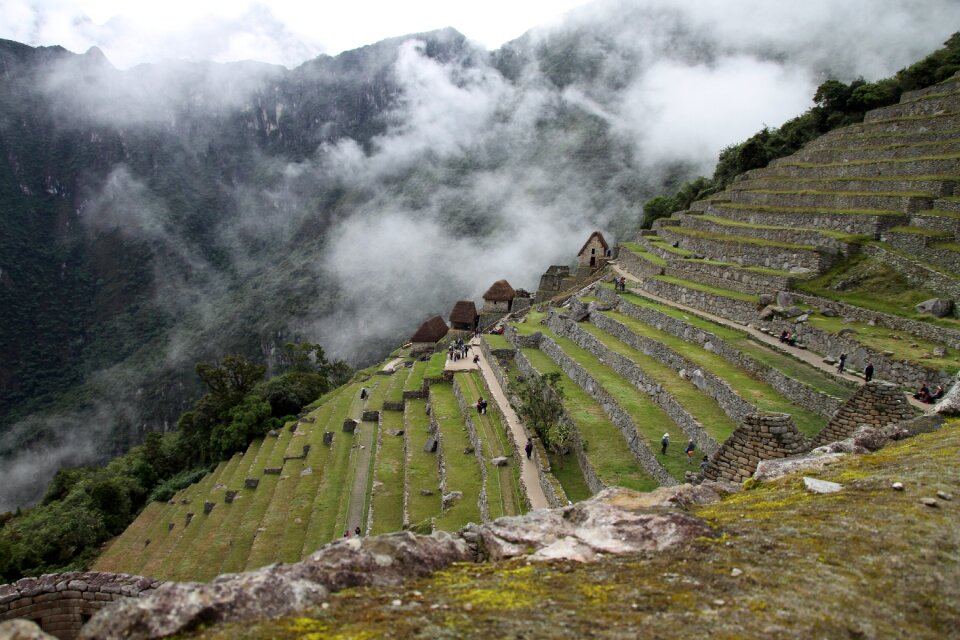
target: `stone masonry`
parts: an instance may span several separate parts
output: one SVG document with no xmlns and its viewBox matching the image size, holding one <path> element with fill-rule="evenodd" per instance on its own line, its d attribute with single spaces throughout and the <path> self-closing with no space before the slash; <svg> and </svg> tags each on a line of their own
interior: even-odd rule
<svg viewBox="0 0 960 640">
<path fill-rule="evenodd" d="M 739 483 L 743 482 L 752 476 L 761 460 L 787 457 L 800 454 L 809 450 L 811 442 L 799 432 L 788 414 L 774 413 L 758 413 L 747 416 L 744 421 L 724 443 L 717 452 L 709 461 L 703 473 L 703 480 L 726 480 Z"/>
<path fill-rule="evenodd" d="M 75 638 L 81 626 L 103 607 L 115 601 L 147 595 L 163 583 L 149 578 L 125 574 L 94 572 L 68 572 L 60 574 L 49 574 L 34 578 L 24 578 L 14 583 L 0 586 L 0 621 L 24 618 L 35 621 L 46 632 L 63 640 L 70 640 Z"/>
<path fill-rule="evenodd" d="M 915 417 L 915 411 L 906 400 L 902 392 L 896 385 L 881 381 L 872 381 L 865 384 L 845 403 L 841 406 L 837 413 L 816 437 L 813 443 L 815 447 L 850 437 L 859 426 L 866 425 L 880 427 Z"/>
</svg>

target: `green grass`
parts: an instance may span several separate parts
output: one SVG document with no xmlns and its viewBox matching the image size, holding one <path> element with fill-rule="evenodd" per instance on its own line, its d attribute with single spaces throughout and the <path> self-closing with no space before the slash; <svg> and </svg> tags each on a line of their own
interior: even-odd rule
<svg viewBox="0 0 960 640">
<path fill-rule="evenodd" d="M 407 497 L 410 525 L 419 525 L 437 516 L 441 510 L 437 454 L 423 451 L 424 445 L 429 436 L 429 419 L 425 412 L 426 406 L 426 399 L 412 399 L 407 401 L 405 408 L 406 439 L 409 453 L 405 470 L 409 493 Z M 431 491 L 432 495 L 426 496 L 421 495 L 421 490 Z"/>
<path fill-rule="evenodd" d="M 668 276 L 655 276 L 654 279 L 689 289 L 696 290 L 715 295 L 753 304 L 758 304 L 759 300 L 758 296 L 728 289 L 724 289 Z"/>
<path fill-rule="evenodd" d="M 245 564 L 245 570 L 252 570 L 273 562 L 278 554 L 279 548 L 282 542 L 284 529 L 294 524 L 288 521 L 287 506 L 294 496 L 301 477 L 300 474 L 304 467 L 303 460 L 290 460 L 284 464 L 283 474 L 278 478 L 278 483 L 269 507 L 261 520 Z"/>
<path fill-rule="evenodd" d="M 402 388 L 403 391 L 420 391 L 422 388 L 426 371 L 429 361 L 419 361 L 419 360 L 414 363 L 413 367 L 405 381 Z"/>
<path fill-rule="evenodd" d="M 621 432 L 609 420 L 598 403 L 575 383 L 564 375 L 558 366 L 545 354 L 537 349 L 521 349 L 537 372 L 543 374 L 556 371 L 561 373 L 560 387 L 564 392 L 563 404 L 566 412 L 587 444 L 586 456 L 601 482 L 608 486 L 623 486 L 639 491 L 650 491 L 657 488 L 658 484 L 643 468 L 631 453 Z"/>
<path fill-rule="evenodd" d="M 703 264 L 728 268 L 743 271 L 767 275 L 771 275 L 781 277 L 796 278 L 800 275 L 787 271 L 755 266 L 742 266 L 738 264 L 706 259 L 691 259 L 683 262 L 691 264 Z"/>
<path fill-rule="evenodd" d="M 744 399 L 762 411 L 786 413 L 791 414 L 799 430 L 806 435 L 815 435 L 825 426 L 827 420 L 820 415 L 791 403 L 766 383 L 752 377 L 720 356 L 666 332 L 657 329 L 619 312 L 611 311 L 603 314 L 624 325 L 634 333 L 660 343 L 674 351 L 705 371 L 713 374 L 724 381 Z M 719 433 L 713 437 L 719 442 L 723 442 Z M 597 335 L 590 327 L 583 327 Z M 666 387 L 673 392 L 674 386 Z M 684 407 L 689 408 L 685 402 Z"/>
<path fill-rule="evenodd" d="M 952 237 L 953 233 L 946 231 L 910 226 L 903 225 L 905 226 L 897 226 L 889 229 L 889 232 L 906 234 L 919 235 L 931 237 Z"/>
<path fill-rule="evenodd" d="M 657 459 L 677 480 L 682 480 L 689 466 L 683 449 L 688 438 L 681 428 L 673 422 L 666 412 L 641 391 L 598 358 L 568 339 L 552 334 L 548 334 L 568 356 L 587 369 L 606 391 L 615 397 L 618 403 L 632 418 L 638 432 L 649 450 L 656 453 L 660 450 L 660 439 L 665 432 L 670 434 L 671 445 L 666 457 L 657 455 Z M 682 380 L 673 369 L 629 346 L 591 324 L 582 324 L 581 327 L 606 347 L 632 361 L 650 378 L 662 386 L 687 412 L 701 423 L 710 437 L 720 444 L 736 429 L 736 423 L 726 415 L 716 401 L 695 387 L 691 382 Z"/>
<path fill-rule="evenodd" d="M 438 380 L 442 378 L 447 356 L 447 352 L 440 352 L 434 354 L 428 362 L 424 375 L 425 379 L 430 380 Z"/>
<path fill-rule="evenodd" d="M 778 195 L 816 195 L 839 196 L 875 196 L 898 197 L 931 197 L 930 192 L 912 191 L 838 191 L 808 189 L 788 190 L 758 189 L 751 189 L 749 192 Z M 873 149 L 882 147 L 862 147 L 865 149 Z M 911 146 L 911 144 L 898 145 L 901 146 Z"/>
<path fill-rule="evenodd" d="M 558 456 L 551 453 L 548 457 L 552 474 L 557 479 L 569 500 L 574 503 L 588 499 L 592 495 L 584 477 L 578 461 L 575 455 Z"/>
<path fill-rule="evenodd" d="M 695 252 L 677 247 L 674 247 L 664 239 L 657 236 L 645 236 L 645 240 L 653 244 L 658 248 L 681 257 L 696 255 Z"/>
<path fill-rule="evenodd" d="M 940 217 L 945 218 L 960 219 L 960 212 L 956 211 L 949 211 L 933 209 L 934 210 L 926 210 L 912 214 L 915 217 Z"/>
<path fill-rule="evenodd" d="M 392 375 L 393 380 L 384 401 L 398 404 L 403 402 L 403 393 L 405 389 L 405 384 L 412 372 L 412 368 L 402 368 Z"/>
<path fill-rule="evenodd" d="M 852 395 L 853 389 L 839 382 L 832 376 L 788 355 L 772 349 L 752 339 L 747 333 L 674 308 L 644 297 L 629 293 L 620 293 L 620 297 L 628 303 L 653 310 L 682 321 L 691 326 L 703 330 L 724 340 L 727 344 L 753 359 L 779 371 L 786 376 L 833 397 L 845 400 Z"/>
<path fill-rule="evenodd" d="M 929 245 L 934 249 L 953 252 L 960 252 L 960 243 L 954 242 L 940 242 Z"/>
<path fill-rule="evenodd" d="M 951 160 L 960 159 L 960 154 L 953 153 L 951 154 L 940 154 L 918 157 L 886 159 L 879 159 L 857 160 L 846 162 L 832 162 L 826 163 L 804 162 L 784 162 L 777 167 L 787 166 L 806 167 L 840 167 L 859 166 L 879 164 L 904 164 L 932 160 Z"/>
<path fill-rule="evenodd" d="M 481 337 L 488 345 L 491 350 L 513 350 L 512 346 L 503 335 L 485 334 Z"/>
<path fill-rule="evenodd" d="M 661 267 L 666 266 L 667 262 L 665 259 L 651 253 L 643 246 L 635 242 L 625 242 L 620 245 L 639 257 Z"/>
<path fill-rule="evenodd" d="M 478 501 L 482 479 L 480 470 L 474 453 L 465 454 L 463 449 L 472 446 L 451 385 L 445 384 L 431 385 L 430 394 L 434 418 L 439 425 L 446 473 L 446 492 L 461 491 L 464 496 L 436 518 L 436 525 L 438 529 L 455 532 L 470 522 L 481 523 Z"/>
<path fill-rule="evenodd" d="M 404 427 L 402 414 L 398 412 L 385 412 L 381 418 L 381 444 L 378 451 L 377 467 L 374 474 L 375 482 L 372 494 L 373 510 L 373 519 L 371 529 L 373 535 L 401 530 L 403 523 L 404 475 L 403 436 L 388 435 L 387 430 L 403 431 Z"/>
<path fill-rule="evenodd" d="M 748 205 L 733 203 L 720 203 L 715 206 L 725 209 L 794 214 L 819 214 L 885 216 L 897 216 L 906 215 L 901 212 L 893 210 L 869 209 L 843 209 L 812 207 L 785 207 L 765 205 Z M 826 166 L 807 163 L 797 163 L 797 166 Z M 843 163 L 836 166 L 847 166 L 852 163 Z"/>
<path fill-rule="evenodd" d="M 697 218 L 708 221 L 714 224 L 730 227 L 745 229 L 770 230 L 776 231 L 787 229 L 787 230 L 813 232 L 843 242 L 854 244 L 859 244 L 870 237 L 860 234 L 852 234 L 839 231 L 810 228 L 803 228 L 756 224 L 734 220 L 706 214 L 699 214 Z"/>
</svg>

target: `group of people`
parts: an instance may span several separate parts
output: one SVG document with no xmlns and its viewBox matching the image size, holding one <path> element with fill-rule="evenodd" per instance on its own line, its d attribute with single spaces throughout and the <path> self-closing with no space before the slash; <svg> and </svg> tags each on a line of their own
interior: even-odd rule
<svg viewBox="0 0 960 640">
<path fill-rule="evenodd" d="M 615 290 L 619 292 L 625 292 L 626 284 L 626 279 L 623 275 L 614 279 Z"/>
<path fill-rule="evenodd" d="M 872 362 L 868 361 L 865 366 L 863 371 L 863 375 L 866 382 L 870 382 L 872 380 L 874 373 L 874 366 Z M 838 373 L 843 374 L 844 372 L 848 356 L 844 351 L 839 356 L 837 362 L 837 369 Z"/>
<path fill-rule="evenodd" d="M 479 415 L 486 415 L 488 403 L 484 398 L 480 397 L 477 401 L 475 405 Z"/>
<path fill-rule="evenodd" d="M 354 530 L 354 535 L 357 537 L 361 537 L 362 533 L 361 534 L 361 529 L 358 525 Z M 345 538 L 349 538 L 351 534 L 349 530 L 345 530 L 343 537 Z"/>
<path fill-rule="evenodd" d="M 785 329 L 781 334 L 779 338 L 780 342 L 791 346 L 795 346 L 798 338 L 796 332 L 791 332 Z"/>
<path fill-rule="evenodd" d="M 689 439 L 685 452 L 687 457 L 688 465 L 692 465 L 693 457 L 696 450 L 696 445 L 693 439 Z M 664 433 L 661 442 L 661 454 L 666 455 L 670 442 L 670 438 L 669 433 Z M 700 471 L 704 470 L 708 462 L 708 456 L 704 455 L 699 466 Z"/>
<path fill-rule="evenodd" d="M 921 386 L 917 393 L 915 393 L 913 397 L 921 402 L 933 404 L 944 396 L 944 390 L 942 385 L 938 385 L 936 391 L 931 392 L 925 381 Z"/>
<path fill-rule="evenodd" d="M 451 360 L 456 361 L 466 357 L 470 347 L 470 343 L 465 343 L 462 338 L 458 338 L 455 342 L 451 343 L 448 348 L 448 358 Z"/>
</svg>

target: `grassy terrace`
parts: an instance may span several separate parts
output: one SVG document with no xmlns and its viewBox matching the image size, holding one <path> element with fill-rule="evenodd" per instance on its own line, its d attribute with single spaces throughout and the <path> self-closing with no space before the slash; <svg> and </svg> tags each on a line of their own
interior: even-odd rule
<svg viewBox="0 0 960 640">
<path fill-rule="evenodd" d="M 664 282 L 682 287 L 732 299 L 753 304 L 757 304 L 759 300 L 759 296 L 728 289 L 724 289 L 678 278 L 667 276 L 655 276 L 651 279 L 659 280 Z"/>
<path fill-rule="evenodd" d="M 412 368 L 402 387 L 402 391 L 418 391 L 422 388 L 424 377 L 429 361 L 419 361 L 419 360 L 414 363 Z"/>
<path fill-rule="evenodd" d="M 366 497 L 370 490 L 371 480 L 369 474 L 371 465 L 375 456 L 377 423 L 366 423 L 358 424 L 358 429 L 354 434 L 347 468 L 343 478 L 343 487 L 339 499 L 333 537 L 337 537 L 344 531 L 350 531 L 352 536 L 353 527 L 348 526 L 347 520 L 351 503 L 354 497 L 353 490 L 355 482 L 359 480 L 363 482 L 363 492 L 361 508 L 361 527 L 365 519 L 363 508 L 369 506 Z M 348 412 L 344 417 L 349 417 L 359 421 L 364 408 L 364 402 L 359 399 L 358 393 L 354 393 L 352 399 L 352 403 Z M 369 460 L 366 466 L 361 465 L 359 443 L 366 443 L 371 448 Z M 363 434 L 364 424 L 371 430 L 370 438 Z"/>
<path fill-rule="evenodd" d="M 632 253 L 645 260 L 662 267 L 667 265 L 667 260 L 649 252 L 644 246 L 634 242 L 625 242 L 620 244 Z"/>
<path fill-rule="evenodd" d="M 427 380 L 438 380 L 442 378 L 445 365 L 445 361 L 447 357 L 447 353 L 444 351 L 433 354 L 433 355 L 428 362 L 424 374 L 424 378 Z"/>
<path fill-rule="evenodd" d="M 410 525 L 419 526 L 425 523 L 429 525 L 431 520 L 441 512 L 441 498 L 439 490 L 438 463 L 437 454 L 423 451 L 424 445 L 429 437 L 429 419 L 426 413 L 426 399 L 410 399 L 405 406 L 405 437 L 407 441 L 408 453 L 405 469 L 408 492 L 408 511 Z M 431 495 L 423 496 L 420 491 L 429 491 Z M 430 525 L 425 530 L 430 531 Z"/>
<path fill-rule="evenodd" d="M 837 335 L 843 329 L 851 329 L 855 332 L 846 336 L 857 342 L 878 352 L 889 351 L 893 353 L 890 360 L 911 362 L 935 370 L 940 369 L 955 375 L 960 369 L 960 352 L 949 348 L 945 357 L 934 357 L 931 351 L 940 344 L 919 338 L 904 331 L 898 331 L 879 326 L 873 326 L 860 322 L 846 322 L 840 317 L 831 318 L 820 316 L 811 316 L 809 322 L 812 327 Z"/>
<path fill-rule="evenodd" d="M 491 350 L 511 350 L 513 349 L 512 345 L 508 342 L 504 336 L 492 334 L 484 334 L 482 338 L 488 345 Z"/>
<path fill-rule="evenodd" d="M 912 214 L 915 217 L 928 217 L 928 216 L 960 219 L 960 212 L 954 211 L 949 211 L 933 209 L 934 210 L 926 210 Z"/>
<path fill-rule="evenodd" d="M 955 252 L 960 252 L 960 243 L 954 242 L 938 242 L 930 245 L 931 248 L 939 250 Z"/>
<path fill-rule="evenodd" d="M 727 416 L 715 400 L 698 389 L 691 382 L 682 380 L 675 370 L 608 334 L 592 324 L 584 323 L 579 326 L 589 333 L 606 347 L 633 362 L 648 376 L 666 389 L 688 413 L 698 420 L 713 439 L 721 444 L 736 428 L 734 420 Z M 630 414 L 650 451 L 658 451 L 661 436 L 665 432 L 671 432 L 671 441 L 677 445 L 686 445 L 686 437 L 662 410 L 627 381 L 596 357 L 567 339 L 551 334 L 552 338 L 561 345 L 566 353 L 588 369 Z M 677 469 L 679 473 L 678 479 L 682 479 L 684 469 Z M 647 403 L 659 411 L 652 412 Z M 668 463 L 663 463 L 673 472 Z"/>
<path fill-rule="evenodd" d="M 403 402 L 403 393 L 405 389 L 405 384 L 412 372 L 412 368 L 404 368 L 396 371 L 392 376 L 393 380 L 386 394 L 385 401 L 398 404 Z"/>
<path fill-rule="evenodd" d="M 937 230 L 911 226 L 897 226 L 890 229 L 889 231 L 895 233 L 910 234 L 931 237 L 953 237 L 952 233 L 948 231 Z"/>
<path fill-rule="evenodd" d="M 796 284 L 797 289 L 813 295 L 888 314 L 949 328 L 960 329 L 960 319 L 950 317 L 940 318 L 916 312 L 915 305 L 929 299 L 939 297 L 940 293 L 912 286 L 896 271 L 870 256 L 859 255 L 842 262 L 820 276 Z M 889 245 L 881 244 L 884 249 L 918 262 L 916 258 L 897 250 Z M 943 272 L 942 268 L 930 264 L 930 269 Z M 838 290 L 837 286 L 843 286 L 843 291 Z"/>
<path fill-rule="evenodd" d="M 691 264 L 703 264 L 722 267 L 766 275 L 771 275 L 796 279 L 802 275 L 793 273 L 788 271 L 756 266 L 744 266 L 734 263 L 730 263 L 707 259 L 690 259 L 685 261 Z"/>
<path fill-rule="evenodd" d="M 487 462 L 488 481 L 487 490 L 490 519 L 506 515 L 517 515 L 523 512 L 523 501 L 519 488 L 519 469 L 513 461 L 513 453 L 506 433 L 506 429 L 497 411 L 489 411 L 484 416 L 474 414 L 473 419 L 478 431 L 478 436 L 483 446 L 484 458 Z M 482 396 L 489 399 L 491 395 L 479 372 L 474 372 L 457 374 L 457 378 L 468 401 L 472 398 Z M 490 459 L 505 455 L 510 461 L 510 465 L 498 467 L 488 463 Z"/>
<path fill-rule="evenodd" d="M 770 348 L 752 339 L 747 333 L 674 308 L 644 297 L 629 293 L 620 293 L 620 297 L 631 304 L 657 311 L 717 336 L 742 353 L 808 386 L 831 396 L 845 400 L 851 396 L 854 390 L 838 381 L 832 376 L 788 355 Z M 613 285 L 604 285 L 611 289 Z"/>
<path fill-rule="evenodd" d="M 451 384 L 438 384 L 431 386 L 430 396 L 433 410 L 433 416 L 439 426 L 446 473 L 446 492 L 460 491 L 464 496 L 436 518 L 436 525 L 438 529 L 455 532 L 470 522 L 481 523 L 478 501 L 482 479 L 480 470 L 474 453 L 465 454 L 464 450 L 472 445 Z"/>
<path fill-rule="evenodd" d="M 653 244 L 660 249 L 676 255 L 680 257 L 691 256 L 695 254 L 695 252 L 677 247 L 674 247 L 664 239 L 657 236 L 645 236 L 645 240 Z"/>
<path fill-rule="evenodd" d="M 729 203 L 721 203 L 714 206 L 724 209 L 778 213 L 791 213 L 800 215 L 817 214 L 840 215 L 896 216 L 905 215 L 901 212 L 893 210 L 869 209 L 840 209 L 813 207 L 792 207 Z M 855 163 L 843 163 L 843 167 Z M 804 163 L 797 163 L 799 167 Z"/>
<path fill-rule="evenodd" d="M 403 523 L 404 476 L 403 436 L 389 435 L 388 430 L 403 431 L 403 414 L 397 412 L 384 412 L 381 418 L 382 424 L 381 444 L 378 450 L 377 463 L 374 475 L 373 500 L 373 520 L 370 528 L 373 535 L 401 530 Z"/>
<path fill-rule="evenodd" d="M 701 214 L 696 218 L 708 221 L 714 224 L 734 228 L 778 231 L 786 229 L 790 230 L 815 232 L 823 236 L 832 238 L 839 241 L 854 244 L 858 244 L 869 238 L 868 236 L 856 234 L 852 234 L 839 231 L 810 228 L 803 228 L 756 224 L 739 221 L 706 214 Z"/>
<path fill-rule="evenodd" d="M 565 376 L 557 365 L 539 349 L 522 349 L 523 353 L 538 372 L 542 374 L 556 371 L 561 373 L 560 387 L 565 395 L 563 402 L 567 414 L 573 422 L 586 445 L 586 456 L 600 480 L 607 486 L 619 485 L 640 491 L 651 491 L 659 485 L 642 467 L 627 447 L 623 434 L 609 420 L 598 403 L 574 382 Z M 563 484 L 562 469 L 558 478 L 566 491 L 567 485 Z M 635 396 L 639 393 L 634 390 L 631 395 Z M 563 466 L 573 466 L 569 461 Z"/>
<path fill-rule="evenodd" d="M 768 189 L 750 189 L 750 193 L 757 193 L 777 195 L 817 195 L 840 196 L 877 196 L 900 197 L 931 197 L 931 192 L 913 191 L 846 191 L 826 190 L 804 189 L 790 190 Z M 877 148 L 875 147 L 863 147 L 866 149 Z"/>
<path fill-rule="evenodd" d="M 787 166 L 808 167 L 862 166 L 864 165 L 887 164 L 909 164 L 929 160 L 953 160 L 960 159 L 960 154 L 954 153 L 938 154 L 919 157 L 887 159 L 854 160 L 847 162 L 830 162 L 826 163 L 806 162 L 785 162 L 777 165 L 777 167 Z"/>
<path fill-rule="evenodd" d="M 604 314 L 626 326 L 635 334 L 657 341 L 703 369 L 723 380 L 743 398 L 763 411 L 787 413 L 791 414 L 799 430 L 807 435 L 817 434 L 827 422 L 826 418 L 791 403 L 766 383 L 752 377 L 720 356 L 666 332 L 657 329 L 619 312 L 611 311 Z M 710 433 L 719 443 L 729 436 Z M 701 420 L 707 428 L 718 425 Z M 671 392 L 680 400 L 674 392 L 675 387 L 670 385 Z M 584 327 L 589 330 L 597 327 Z M 683 406 L 689 409 L 685 401 Z"/>
</svg>

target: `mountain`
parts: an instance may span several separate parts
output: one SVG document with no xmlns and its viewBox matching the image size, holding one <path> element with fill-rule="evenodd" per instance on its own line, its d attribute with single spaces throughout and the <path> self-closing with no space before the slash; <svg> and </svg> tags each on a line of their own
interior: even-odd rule
<svg viewBox="0 0 960 640">
<path fill-rule="evenodd" d="M 445 311 L 458 297 L 480 294 L 492 279 L 490 269 L 531 289 L 544 264 L 566 261 L 573 246 L 595 227 L 626 238 L 649 196 L 671 190 L 709 164 L 719 147 L 756 130 L 762 119 L 792 116 L 810 99 L 816 73 L 849 73 L 862 58 L 896 69 L 945 37 L 935 32 L 895 50 L 865 36 L 864 54 L 834 45 L 827 30 L 816 34 L 824 44 L 814 56 L 789 41 L 738 41 L 723 20 L 708 30 L 705 15 L 652 3 L 603 2 L 550 29 L 536 30 L 494 53 L 483 52 L 453 29 L 405 36 L 288 69 L 259 64 L 163 63 L 118 72 L 96 49 L 79 56 L 63 50 L 0 42 L 0 147 L 0 212 L 6 232 L 0 240 L 0 446 L 4 509 L 35 500 L 58 467 L 104 459 L 140 441 L 147 431 L 168 430 L 200 391 L 192 364 L 239 352 L 273 364 L 279 344 L 307 338 L 360 366 L 376 361 L 430 313 Z M 736 130 L 704 123 L 703 134 L 690 148 L 667 132 L 690 130 L 668 119 L 677 106 L 689 103 L 662 79 L 687 70 L 718 88 L 740 86 L 744 61 L 782 95 L 800 101 L 789 106 L 727 101 L 731 110 L 766 114 Z M 931 21 L 930 14 L 910 9 L 905 21 Z"/>
</svg>

